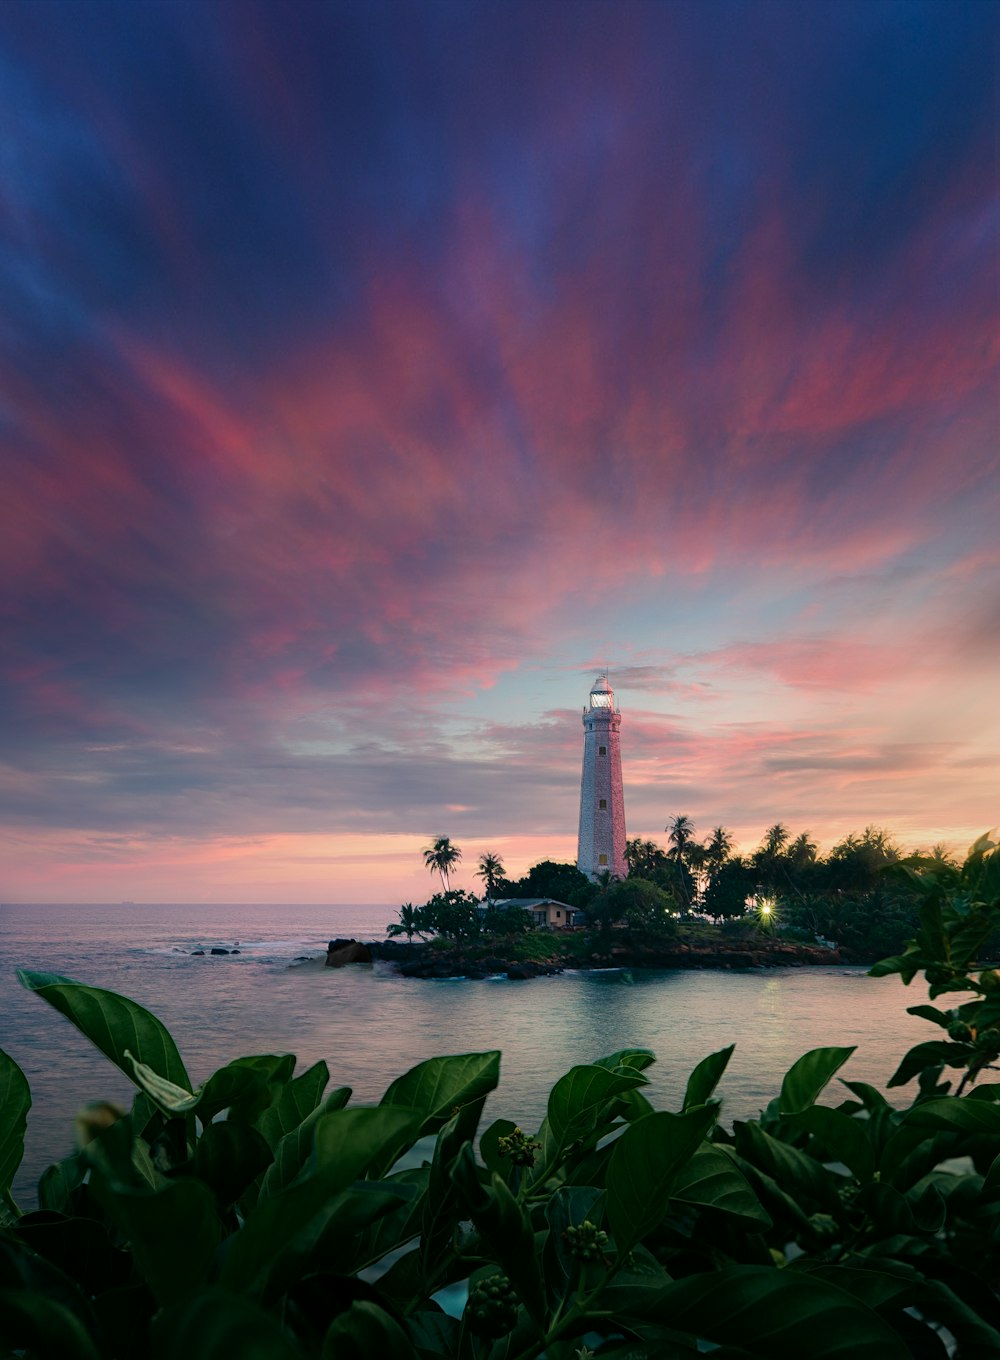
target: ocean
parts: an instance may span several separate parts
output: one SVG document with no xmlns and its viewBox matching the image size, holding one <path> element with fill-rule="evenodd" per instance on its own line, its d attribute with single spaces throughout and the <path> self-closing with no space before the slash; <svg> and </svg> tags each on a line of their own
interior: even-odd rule
<svg viewBox="0 0 1000 1360">
<path fill-rule="evenodd" d="M 129 905 L 0 906 L 0 1044 L 25 1070 L 33 1095 L 24 1162 L 15 1184 L 15 1198 L 30 1207 L 40 1171 L 73 1149 L 73 1114 L 87 1100 L 105 1098 L 129 1103 L 131 1084 L 64 1019 L 17 983 L 17 967 L 53 972 L 130 996 L 156 1014 L 171 1029 L 195 1084 L 232 1058 L 250 1053 L 296 1053 L 303 1065 L 325 1058 L 334 1085 L 352 1085 L 356 1102 L 375 1102 L 393 1078 L 418 1061 L 436 1054 L 502 1049 L 501 1084 L 487 1106 L 487 1120 L 504 1116 L 534 1128 L 544 1113 L 548 1088 L 568 1068 L 629 1046 L 650 1047 L 658 1056 L 647 1094 L 657 1107 L 676 1108 L 692 1066 L 706 1054 L 735 1041 L 737 1048 L 720 1089 L 725 1119 L 751 1116 L 777 1092 L 783 1072 L 807 1049 L 825 1045 L 859 1045 L 843 1075 L 883 1086 L 908 1046 L 933 1035 L 904 1009 L 927 998 L 916 986 L 907 990 L 896 978 L 872 979 L 860 968 L 799 968 L 754 972 L 639 970 L 572 972 L 528 982 L 404 979 L 384 963 L 333 970 L 323 968 L 326 941 L 334 936 L 381 939 L 396 910 L 389 906 Z M 217 946 L 241 951 L 234 955 L 197 957 L 192 951 Z"/>
</svg>

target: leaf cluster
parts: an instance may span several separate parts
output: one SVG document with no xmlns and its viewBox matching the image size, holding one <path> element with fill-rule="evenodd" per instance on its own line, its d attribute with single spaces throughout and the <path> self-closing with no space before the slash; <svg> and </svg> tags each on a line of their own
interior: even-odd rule
<svg viewBox="0 0 1000 1360">
<path fill-rule="evenodd" d="M 383 1356 L 391 1360 L 567 1360 L 585 1354 L 682 1360 L 710 1349 L 722 1359 L 919 1360 L 947 1355 L 944 1333 L 972 1360 L 1000 1351 L 997 1241 L 1000 1236 L 1000 1087 L 952 1097 L 924 1087 L 910 1109 L 895 1109 L 874 1088 L 849 1080 L 839 1104 L 817 1104 L 853 1050 L 823 1047 L 798 1059 L 759 1118 L 723 1128 L 716 1091 L 734 1049 L 708 1055 L 690 1074 L 680 1110 L 655 1110 L 648 1096 L 653 1053 L 630 1048 L 572 1068 L 554 1084 L 537 1130 L 498 1117 L 481 1128 L 486 1101 L 499 1082 L 499 1052 L 434 1057 L 396 1079 L 376 1106 L 356 1106 L 320 1062 L 300 1073 L 289 1055 L 256 1055 L 235 1060 L 193 1089 L 176 1044 L 159 1020 L 132 1000 L 48 974 L 22 973 L 22 983 L 59 1011 L 135 1083 L 130 1113 L 41 1177 L 38 1211 L 22 1213 L 10 1196 L 31 1100 L 27 1082 L 11 1058 L 0 1055 L 0 1355 L 40 1360 L 206 1360 L 228 1353 L 252 1360 Z"/>
</svg>

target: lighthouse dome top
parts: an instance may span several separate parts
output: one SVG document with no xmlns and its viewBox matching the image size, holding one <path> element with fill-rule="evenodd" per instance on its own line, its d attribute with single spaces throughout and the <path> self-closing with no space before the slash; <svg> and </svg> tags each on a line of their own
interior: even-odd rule
<svg viewBox="0 0 1000 1360">
<path fill-rule="evenodd" d="M 598 676 L 590 691 L 589 702 L 591 708 L 601 708 L 614 709 L 614 695 L 606 673 Z"/>
</svg>

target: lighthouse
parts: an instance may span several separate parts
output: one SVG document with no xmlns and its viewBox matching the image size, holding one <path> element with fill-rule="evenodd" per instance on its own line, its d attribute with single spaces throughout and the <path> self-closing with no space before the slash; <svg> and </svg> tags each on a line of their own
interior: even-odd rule
<svg viewBox="0 0 1000 1360">
<path fill-rule="evenodd" d="M 626 834 L 620 752 L 621 715 L 615 705 L 614 694 L 607 677 L 605 673 L 596 679 L 583 712 L 584 738 L 577 867 L 592 880 L 607 870 L 619 878 L 627 875 L 625 855 Z"/>
</svg>

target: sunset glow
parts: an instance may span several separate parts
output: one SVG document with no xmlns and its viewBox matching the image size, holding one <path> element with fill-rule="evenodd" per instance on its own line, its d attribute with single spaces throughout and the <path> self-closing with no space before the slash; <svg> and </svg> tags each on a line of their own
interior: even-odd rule
<svg viewBox="0 0 1000 1360">
<path fill-rule="evenodd" d="M 605 665 L 619 703 L 628 834 L 662 840 L 668 817 L 686 812 L 702 834 L 721 822 L 746 849 L 777 819 L 828 844 L 873 822 L 913 845 L 966 844 L 1000 820 L 1000 463 L 995 6 L 880 0 L 758 3 L 402 3 L 39 3 L 8 3 L 0 14 L 0 113 L 4 126 L 0 439 L 0 901 L 419 901 L 432 889 L 419 849 L 439 833 L 463 847 L 462 887 L 485 849 L 519 872 L 540 858 L 575 859 L 583 702 Z"/>
</svg>

